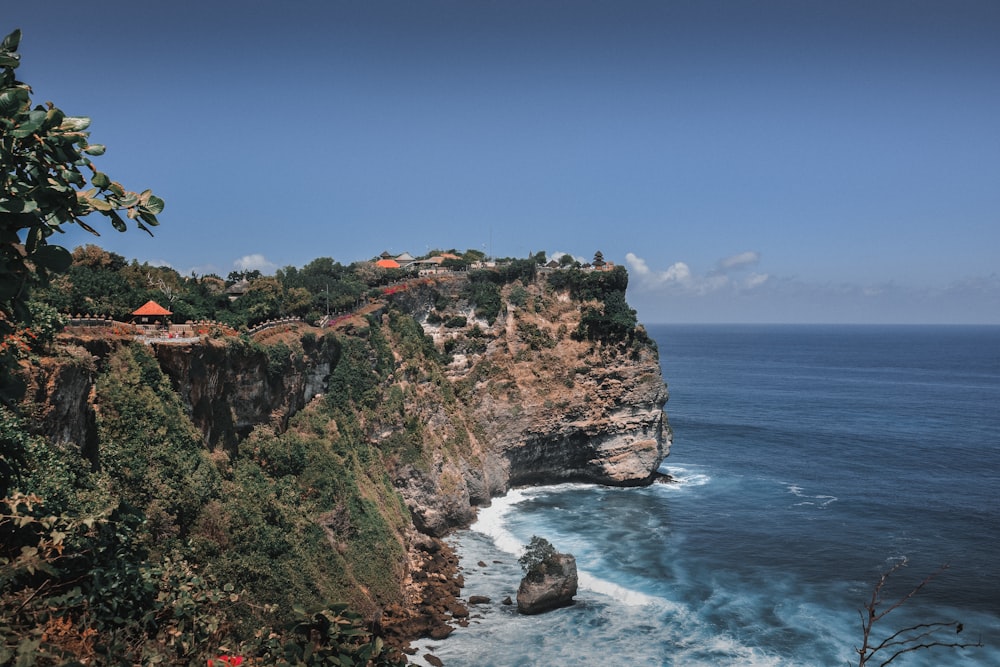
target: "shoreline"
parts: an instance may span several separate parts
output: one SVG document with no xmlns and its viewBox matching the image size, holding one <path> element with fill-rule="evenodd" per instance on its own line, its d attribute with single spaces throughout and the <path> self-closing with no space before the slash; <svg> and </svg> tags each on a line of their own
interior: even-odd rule
<svg viewBox="0 0 1000 667">
<path fill-rule="evenodd" d="M 457 626 L 462 627 L 467 626 L 469 613 L 467 605 L 460 597 L 465 584 L 458 557 L 453 548 L 442 539 L 419 534 L 412 545 L 410 555 L 412 565 L 410 579 L 406 586 L 405 603 L 389 605 L 383 611 L 380 634 L 388 645 L 409 657 L 416 655 L 418 649 L 412 645 L 422 639 L 441 640 L 449 636 Z M 437 657 L 424 655 L 424 659 L 432 664 L 441 664 Z"/>
</svg>

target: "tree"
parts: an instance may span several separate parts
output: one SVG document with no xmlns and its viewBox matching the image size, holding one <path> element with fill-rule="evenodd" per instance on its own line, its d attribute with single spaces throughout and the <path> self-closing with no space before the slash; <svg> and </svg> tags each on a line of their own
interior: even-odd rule
<svg viewBox="0 0 1000 667">
<path fill-rule="evenodd" d="M 921 623 L 912 625 L 891 634 L 876 644 L 872 634 L 874 625 L 915 596 L 936 577 L 948 569 L 948 564 L 943 565 L 904 595 L 881 610 L 879 608 L 883 601 L 882 597 L 888 578 L 907 565 L 905 557 L 883 573 L 874 588 L 869 601 L 860 612 L 863 642 L 861 647 L 855 649 L 859 656 L 859 667 L 876 664 L 875 660 L 882 660 L 878 664 L 883 667 L 902 655 L 919 650 L 940 647 L 957 649 L 983 646 L 981 640 L 974 642 L 953 641 L 965 629 L 959 621 Z"/>
<path fill-rule="evenodd" d="M 518 561 L 529 580 L 534 581 L 541 581 L 547 573 L 556 574 L 561 573 L 561 567 L 558 560 L 558 554 L 552 544 L 544 538 L 537 536 L 533 536 Z"/>
<path fill-rule="evenodd" d="M 158 223 L 157 217 L 165 204 L 148 189 L 138 194 L 128 190 L 95 167 L 90 157 L 103 155 L 105 146 L 88 142 L 90 118 L 68 116 L 50 102 L 31 108 L 31 87 L 16 79 L 15 72 L 20 63 L 20 30 L 15 30 L 0 42 L 0 206 L 0 323 L 6 335 L 13 325 L 7 320 L 27 321 L 27 292 L 32 282 L 47 282 L 50 272 L 64 272 L 71 264 L 71 255 L 64 247 L 48 243 L 53 233 L 64 232 L 63 225 L 73 223 L 96 235 L 98 231 L 82 219 L 96 211 L 107 217 L 115 230 L 124 231 L 128 228 L 122 213 L 146 233 Z"/>
<path fill-rule="evenodd" d="M 251 282 L 264 277 L 260 270 L 254 269 L 248 269 L 246 270 L 235 270 L 230 272 L 227 277 L 227 284 L 234 284 L 243 281 Z"/>
</svg>

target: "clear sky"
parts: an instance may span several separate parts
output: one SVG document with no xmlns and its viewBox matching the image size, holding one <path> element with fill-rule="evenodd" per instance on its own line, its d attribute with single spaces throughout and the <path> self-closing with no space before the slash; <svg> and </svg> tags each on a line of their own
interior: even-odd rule
<svg viewBox="0 0 1000 667">
<path fill-rule="evenodd" d="M 644 322 L 811 322 L 1000 323 L 1000 3 L 995 0 L 780 0 L 687 1 L 571 0 L 231 1 L 51 0 L 45 3 L 4 2 L 0 30 L 23 29 L 21 79 L 33 86 L 35 103 L 51 100 L 68 113 L 93 117 L 91 141 L 109 146 L 97 164 L 130 189 L 152 188 L 167 204 L 154 239 L 141 232 L 66 235 L 64 245 L 94 242 L 126 256 L 203 274 L 245 267 L 268 271 L 327 255 L 345 264 L 389 252 L 477 248 L 496 256 L 522 257 L 541 250 L 590 260 L 596 250 L 630 270 L 629 300 Z"/>
</svg>

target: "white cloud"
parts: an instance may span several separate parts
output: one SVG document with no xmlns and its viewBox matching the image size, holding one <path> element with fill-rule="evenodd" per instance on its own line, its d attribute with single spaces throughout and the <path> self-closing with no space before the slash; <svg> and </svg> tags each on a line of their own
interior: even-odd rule
<svg viewBox="0 0 1000 667">
<path fill-rule="evenodd" d="M 644 277 L 650 275 L 650 270 L 645 260 L 630 252 L 625 255 L 626 262 L 634 274 Z"/>
<path fill-rule="evenodd" d="M 753 289 L 764 284 L 770 278 L 769 274 L 751 273 L 743 282 L 743 287 L 746 289 Z"/>
<path fill-rule="evenodd" d="M 630 270 L 650 286 L 669 285 L 690 285 L 692 278 L 690 267 L 685 262 L 677 262 L 661 272 L 652 272 L 645 260 L 629 252 L 625 258 Z"/>
<path fill-rule="evenodd" d="M 719 268 L 724 271 L 729 271 L 756 265 L 760 259 L 760 254 L 755 251 L 746 251 L 720 260 L 719 264 Z"/>
<path fill-rule="evenodd" d="M 278 268 L 277 265 L 267 260 L 263 254 L 257 253 L 243 256 L 237 259 L 232 263 L 237 270 L 246 271 L 258 270 L 264 273 L 268 273 L 273 271 Z"/>
<path fill-rule="evenodd" d="M 916 285 L 888 280 L 880 283 L 862 284 L 848 280 L 819 283 L 795 277 L 748 270 L 750 255 L 745 253 L 718 262 L 708 272 L 700 273 L 682 262 L 676 262 L 665 270 L 652 269 L 647 260 L 630 253 L 625 257 L 631 278 L 629 300 L 646 322 L 762 322 L 927 323 L 1000 324 L 1000 274 L 974 276 L 945 285 Z M 726 266 L 743 266 L 743 271 L 732 268 L 731 273 L 722 269 Z M 733 259 L 742 255 L 744 262 Z"/>
<path fill-rule="evenodd" d="M 637 279 L 639 285 L 648 290 L 667 290 L 675 293 L 702 296 L 731 288 L 746 290 L 758 287 L 768 281 L 770 275 L 762 273 L 751 273 L 741 280 L 732 279 L 728 274 L 758 263 L 760 256 L 758 252 L 746 252 L 718 261 L 719 268 L 702 275 L 694 273 L 687 263 L 678 261 L 661 271 L 653 271 L 645 260 L 632 253 L 626 253 L 626 262 L 630 271 Z"/>
</svg>

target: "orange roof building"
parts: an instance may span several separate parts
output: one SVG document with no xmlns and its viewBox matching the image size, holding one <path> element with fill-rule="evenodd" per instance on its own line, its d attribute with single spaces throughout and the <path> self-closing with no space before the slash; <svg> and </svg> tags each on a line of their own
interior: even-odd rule
<svg viewBox="0 0 1000 667">
<path fill-rule="evenodd" d="M 161 319 L 172 315 L 172 312 L 164 308 L 154 301 L 150 300 L 132 313 L 133 318 L 138 318 L 140 323 L 148 323 L 157 319 Z"/>
<path fill-rule="evenodd" d="M 151 316 L 155 317 L 160 316 L 167 316 L 172 315 L 172 312 L 164 308 L 154 301 L 150 300 L 131 314 L 134 316 Z"/>
<path fill-rule="evenodd" d="M 396 269 L 400 268 L 400 264 L 394 260 L 386 258 L 382 258 L 375 262 L 376 266 L 381 268 L 392 269 Z"/>
</svg>

